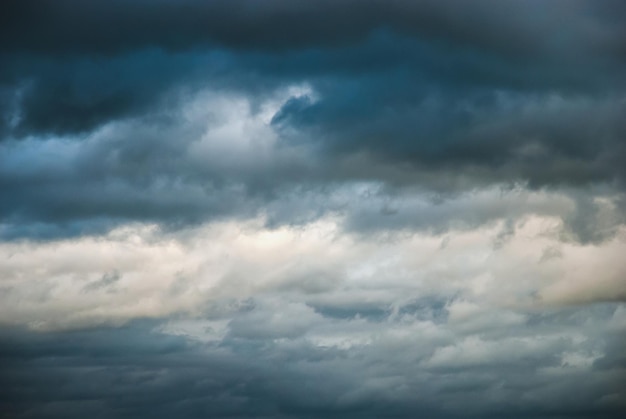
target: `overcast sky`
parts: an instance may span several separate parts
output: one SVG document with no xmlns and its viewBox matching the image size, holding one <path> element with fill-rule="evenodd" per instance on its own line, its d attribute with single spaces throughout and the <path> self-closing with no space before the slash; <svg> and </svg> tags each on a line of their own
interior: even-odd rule
<svg viewBox="0 0 626 419">
<path fill-rule="evenodd" d="M 93 0 L 2 0 L 0 7 L 0 418 L 422 418 L 617 419 L 626 414 L 626 2 L 619 0 Z"/>
</svg>

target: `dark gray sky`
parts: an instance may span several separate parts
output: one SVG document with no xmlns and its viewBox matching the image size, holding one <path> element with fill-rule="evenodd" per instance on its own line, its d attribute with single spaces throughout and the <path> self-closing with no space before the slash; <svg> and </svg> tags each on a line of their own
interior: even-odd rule
<svg viewBox="0 0 626 419">
<path fill-rule="evenodd" d="M 618 418 L 626 412 L 626 262 L 626 5 L 620 0 L 422 0 L 178 0 L 147 1 L 5 0 L 0 7 L 0 389 L 0 416 L 13 418 L 226 417 Z"/>
</svg>

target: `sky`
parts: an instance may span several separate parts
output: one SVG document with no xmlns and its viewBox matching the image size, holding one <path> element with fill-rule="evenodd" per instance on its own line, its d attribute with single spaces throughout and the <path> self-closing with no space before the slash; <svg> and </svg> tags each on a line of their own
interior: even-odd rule
<svg viewBox="0 0 626 419">
<path fill-rule="evenodd" d="M 0 11 L 0 418 L 421 418 L 614 419 L 626 415 L 626 3 L 620 0 L 108 0 L 3 0 Z"/>
</svg>

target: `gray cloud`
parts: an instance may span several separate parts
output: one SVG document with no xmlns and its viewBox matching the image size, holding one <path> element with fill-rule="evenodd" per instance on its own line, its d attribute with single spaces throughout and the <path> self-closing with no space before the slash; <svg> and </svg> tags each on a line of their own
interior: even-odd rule
<svg viewBox="0 0 626 419">
<path fill-rule="evenodd" d="M 354 42 L 377 28 L 389 27 L 401 33 L 479 45 L 485 48 L 516 53 L 557 49 L 580 42 L 579 48 L 600 47 L 607 51 L 618 50 L 624 45 L 618 41 L 623 29 L 618 25 L 624 11 L 618 1 L 591 2 L 587 1 L 566 2 L 560 1 L 547 5 L 540 1 L 514 1 L 505 5 L 493 0 L 478 1 L 471 5 L 454 0 L 443 3 L 429 0 L 417 3 L 399 0 L 391 3 L 375 0 L 357 2 L 352 0 L 307 2 L 303 1 L 289 2 L 274 0 L 258 2 L 244 0 L 232 2 L 218 1 L 208 3 L 192 0 L 180 2 L 160 1 L 154 4 L 139 0 L 130 4 L 120 1 L 90 4 L 70 0 L 59 2 L 9 2 L 6 6 L 2 48 L 60 53 L 73 51 L 111 53 L 155 44 L 174 49 L 215 42 L 232 47 L 295 48 L 316 45 L 332 46 L 338 43 Z M 561 37 L 545 42 L 546 36 L 553 32 L 559 23 Z M 108 29 L 113 22 L 119 30 L 112 34 Z M 602 31 L 594 30 L 598 24 L 603 24 Z M 542 20 L 536 21 L 537 14 L 542 14 Z M 575 53 L 565 48 L 564 53 Z M 38 31 L 29 31 L 34 26 Z"/>
<path fill-rule="evenodd" d="M 438 2 L 380 1 L 297 2 L 273 1 L 200 2 L 193 0 L 178 2 L 112 2 L 91 4 L 71 0 L 60 2 L 8 2 L 0 36 L 0 48 L 7 64 L 0 75 L 0 82 L 14 89 L 15 94 L 26 85 L 18 104 L 22 115 L 15 134 L 22 135 L 34 132 L 83 132 L 110 120 L 139 113 L 157 102 L 161 93 L 184 79 L 189 84 L 200 71 L 204 78 L 237 73 L 235 85 L 242 86 L 246 74 L 257 86 L 314 77 L 356 76 L 384 72 L 402 76 L 402 91 L 387 94 L 384 102 L 403 100 L 424 90 L 412 87 L 419 81 L 443 80 L 455 89 L 466 85 L 531 90 L 613 91 L 616 86 L 623 90 L 623 30 L 617 22 L 624 12 L 615 1 L 592 2 L 588 1 L 564 2 L 516 1 L 505 4 L 489 0 L 469 4 L 459 1 Z M 386 75 L 383 85 L 388 87 L 396 78 Z M 222 76 L 210 84 L 225 84 Z M 329 89 L 337 90 L 331 79 Z M 108 29 L 115 26 L 115 35 Z"/>
<path fill-rule="evenodd" d="M 95 4 L 69 1 L 49 3 L 8 2 L 0 43 L 7 65 L 1 71 L 4 153 L 11 160 L 24 149 L 31 159 L 43 158 L 30 140 L 56 144 L 91 140 L 72 161 L 38 172 L 37 162 L 28 177 L 4 170 L 0 181 L 7 199 L 1 209 L 7 237 L 32 236 L 53 237 L 64 232 L 97 232 L 128 218 L 183 223 L 227 213 L 247 214 L 297 187 L 305 190 L 345 182 L 373 181 L 394 184 L 417 184 L 426 189 L 464 189 L 498 183 L 522 183 L 534 188 L 605 184 L 624 190 L 624 64 L 620 52 L 623 29 L 617 23 L 624 10 L 615 2 L 510 2 L 505 6 L 497 2 L 386 2 L 369 1 L 356 7 L 352 1 L 303 3 L 279 2 L 161 2 L 148 8 L 144 2 Z M 252 112 L 283 88 L 304 83 L 313 91 L 286 98 L 271 120 L 283 146 L 308 147 L 308 154 L 288 164 L 281 162 L 253 170 L 220 168 L 213 161 L 202 167 L 189 161 L 189 145 L 222 121 L 192 121 L 179 113 L 195 91 L 205 89 L 216 95 L 239 95 L 248 99 Z M 239 134 L 252 140 L 259 134 L 252 130 Z M 105 28 L 116 26 L 116 35 Z"/>
<path fill-rule="evenodd" d="M 91 292 L 99 290 L 108 288 L 116 283 L 121 279 L 121 275 L 116 271 L 112 271 L 112 272 L 104 274 L 101 279 L 89 283 L 83 287 L 83 292 Z"/>
<path fill-rule="evenodd" d="M 433 417 L 482 417 L 486 415 L 540 418 L 551 416 L 619 417 L 625 399 L 620 386 L 625 370 L 614 367 L 623 357 L 615 350 L 619 336 L 593 327 L 609 320 L 615 311 L 607 307 L 586 310 L 584 317 L 576 309 L 545 314 L 540 323 L 524 323 L 500 336 L 476 335 L 456 329 L 451 320 L 439 326 L 439 337 L 426 331 L 433 323 L 397 319 L 324 321 L 325 317 L 318 317 L 328 327 L 348 333 L 359 330 L 384 334 L 385 338 L 345 348 L 315 344 L 310 338 L 275 333 L 275 322 L 250 323 L 251 327 L 273 333 L 228 335 L 218 343 L 203 343 L 188 335 L 172 335 L 156 329 L 160 324 L 152 322 L 135 322 L 124 327 L 62 332 L 39 333 L 20 329 L 3 329 L 0 342 L 3 387 L 2 404 L 4 411 L 22 417 L 77 417 L 90 413 L 100 417 L 150 416 L 221 417 L 376 417 L 387 415 L 410 418 L 418 411 Z M 274 307 L 262 304 L 235 315 L 230 330 L 239 329 L 239 322 L 250 322 L 250 316 L 281 315 Z M 425 327 L 421 335 L 397 334 L 399 330 Z M 593 354 L 598 359 L 590 366 L 582 354 Z M 588 338 L 583 344 L 573 342 L 581 332 Z M 296 324 L 302 319 L 286 316 L 285 322 Z M 581 374 L 591 377 L 580 381 Z M 598 355 L 606 343 L 607 350 Z"/>
<path fill-rule="evenodd" d="M 519 218 L 534 212 L 562 217 L 576 238 L 584 242 L 609 238 L 624 221 L 619 118 L 610 104 L 604 104 L 608 122 L 598 104 L 570 103 L 555 98 L 556 105 L 512 103 L 523 115 L 508 116 L 509 110 L 495 122 L 487 118 L 488 110 L 480 110 L 482 122 L 457 133 L 436 132 L 437 144 L 426 138 L 413 142 L 409 133 L 394 135 L 390 124 L 389 141 L 383 143 L 350 126 L 326 127 L 323 118 L 307 124 L 318 132 L 311 134 L 305 126 L 293 137 L 283 122 L 268 125 L 259 106 L 275 101 L 286 103 L 273 117 L 275 122 L 292 100 L 277 92 L 257 104 L 245 95 L 230 93 L 222 104 L 218 91 L 187 97 L 187 104 L 175 112 L 165 111 L 108 125 L 79 141 L 71 138 L 32 139 L 4 142 L 0 182 L 8 199 L 0 202 L 0 213 L 5 221 L 1 234 L 6 238 L 51 238 L 68 235 L 101 233 L 125 221 L 157 222 L 171 228 L 214 219 L 266 216 L 269 226 L 307 222 L 331 212 L 347 215 L 347 226 L 354 230 L 377 230 L 385 228 L 411 228 L 439 233 L 455 227 L 476 226 L 506 217 Z M 555 192 L 561 201 L 528 203 L 523 192 L 506 205 L 494 195 L 472 204 L 463 197 L 494 184 L 504 187 L 503 193 L 515 185 L 547 188 L 546 193 Z M 601 127 L 606 132 L 589 144 L 586 131 Z M 575 125 L 584 118 L 590 119 L 593 111 L 599 116 L 593 127 Z M 408 115 L 393 123 L 405 130 L 414 123 Z M 424 123 L 431 124 L 444 110 L 438 104 Z M 559 123 L 560 112 L 573 112 L 566 122 Z M 359 114 L 358 118 L 375 123 L 367 114 Z M 609 204 L 597 204 L 596 198 L 608 200 Z M 362 182 L 372 185 L 360 192 Z"/>
<path fill-rule="evenodd" d="M 623 260 L 626 226 L 626 7 L 619 0 L 476 0 L 376 0 L 58 1 L 5 0 L 0 7 L 0 353 L 0 416 L 30 418 L 243 417 L 276 418 L 428 417 L 433 418 L 618 418 L 626 411 L 624 344 L 626 321 Z"/>
</svg>

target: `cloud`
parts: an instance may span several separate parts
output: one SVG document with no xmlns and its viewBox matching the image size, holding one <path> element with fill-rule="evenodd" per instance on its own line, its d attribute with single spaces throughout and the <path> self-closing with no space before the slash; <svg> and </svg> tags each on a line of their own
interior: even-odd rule
<svg viewBox="0 0 626 419">
<path fill-rule="evenodd" d="M 149 1 L 7 0 L 0 7 L 0 383 L 0 417 L 257 417 L 261 418 L 364 417 L 517 417 L 521 418 L 622 417 L 626 406 L 624 358 L 626 252 L 626 115 L 625 6 L 615 0 L 495 1 L 318 0 Z"/>
<path fill-rule="evenodd" d="M 267 309 L 259 305 L 245 316 L 231 324 L 232 333 L 248 337 L 297 336 L 319 323 L 321 316 L 340 320 L 355 317 L 375 319 L 405 313 L 439 319 L 445 307 L 450 324 L 460 320 L 464 328 L 484 328 L 484 322 L 495 323 L 484 310 L 492 305 L 524 310 L 603 302 L 623 302 L 625 268 L 620 257 L 624 250 L 625 241 L 623 228 L 611 239 L 596 243 L 563 242 L 559 233 L 560 219 L 547 215 L 536 215 L 516 224 L 505 242 L 497 242 L 502 231 L 510 228 L 503 222 L 449 232 L 446 237 L 422 233 L 387 230 L 346 234 L 341 217 L 335 216 L 301 226 L 266 229 L 262 219 L 247 222 L 227 221 L 190 227 L 181 231 L 163 231 L 155 225 L 135 225 L 116 229 L 103 236 L 70 238 L 44 242 L 8 242 L 0 245 L 0 254 L 6 262 L 1 269 L 4 293 L 0 312 L 3 324 L 26 325 L 38 329 L 60 329 L 106 324 L 121 324 L 136 318 L 160 318 L 177 315 L 194 316 L 211 313 L 218 319 L 231 312 L 230 303 L 267 295 Z M 463 296 L 467 296 L 467 305 L 447 303 Z M 504 316 L 499 320 L 516 324 L 519 318 Z M 558 257 L 546 258 L 545 253 L 558 249 Z M 468 306 L 484 314 L 475 316 Z M 423 302 L 433 309 L 420 309 Z"/>
<path fill-rule="evenodd" d="M 514 1 L 504 6 L 491 0 L 468 4 L 459 1 L 389 2 L 370 0 L 365 2 L 343 1 L 294 2 L 274 1 L 200 2 L 196 0 L 147 2 L 141 1 L 86 5 L 70 0 L 61 2 L 8 2 L 0 42 L 7 63 L 0 78 L 19 99 L 16 105 L 22 118 L 16 125 L 15 134 L 85 132 L 109 121 L 144 112 L 158 103 L 164 93 L 181 84 L 194 86 L 200 79 L 210 84 L 259 91 L 266 87 L 310 79 L 331 90 L 359 83 L 358 78 L 383 74 L 387 103 L 422 95 L 424 85 L 444 81 L 442 87 L 500 89 L 582 92 L 614 92 L 617 86 L 622 91 L 624 63 L 620 54 L 623 31 L 614 19 L 624 13 L 617 3 L 584 1 L 543 3 Z M 366 84 L 381 84 L 366 78 Z M 380 98 L 370 97 L 369 104 Z M 108 29 L 116 26 L 115 35 Z"/>
<path fill-rule="evenodd" d="M 605 368 L 619 359 L 619 352 L 601 350 L 606 341 L 611 349 L 613 337 L 604 326 L 612 311 L 588 309 L 583 321 L 572 312 L 561 313 L 568 321 L 549 318 L 543 329 L 526 336 L 524 323 L 509 331 L 508 337 L 490 337 L 456 332 L 445 324 L 437 325 L 407 317 L 377 321 L 349 320 L 329 322 L 308 331 L 305 336 L 227 334 L 216 342 L 204 343 L 182 323 L 134 322 L 122 328 L 104 328 L 42 334 L 17 328 L 2 330 L 0 341 L 0 361 L 3 365 L 2 384 L 12 383 L 0 398 L 5 412 L 32 417 L 76 417 L 86 414 L 95 414 L 101 417 L 182 415 L 193 418 L 211 416 L 302 417 L 351 417 L 355 415 L 370 417 L 391 413 L 398 417 L 411 417 L 417 411 L 435 417 L 481 417 L 493 411 L 533 418 L 574 415 L 581 410 L 604 417 L 618 417 L 624 400 L 620 385 L 625 371 Z M 366 341 L 353 339 L 348 347 L 342 347 L 333 336 L 356 336 L 372 336 Z M 268 306 L 264 304 L 233 315 L 242 322 L 258 309 L 264 312 Z M 208 330 L 206 321 L 198 320 L 198 324 Z M 579 394 L 574 402 L 571 393 Z M 232 322 L 233 331 L 240 326 Z M 51 381 L 63 384 L 50 386 Z"/>
<path fill-rule="evenodd" d="M 153 44 L 163 45 L 169 48 L 183 48 L 201 44 L 218 43 L 237 48 L 300 48 L 313 45 L 330 45 L 355 41 L 378 28 L 386 26 L 405 34 L 470 43 L 497 50 L 512 50 L 518 54 L 529 50 L 558 48 L 579 41 L 584 41 L 583 47 L 604 46 L 608 51 L 621 45 L 616 38 L 622 32 L 615 18 L 623 14 L 623 7 L 616 1 L 595 2 L 577 1 L 573 3 L 561 1 L 548 5 L 539 1 L 523 2 L 517 1 L 504 5 L 492 0 L 479 1 L 469 5 L 461 1 L 436 2 L 428 1 L 417 3 L 402 0 L 391 3 L 375 0 L 356 2 L 352 0 L 308 2 L 264 1 L 260 3 L 246 0 L 233 2 L 221 1 L 206 3 L 193 0 L 180 2 L 160 1 L 155 4 L 137 0 L 130 5 L 120 1 L 110 2 L 105 5 L 69 1 L 36 3 L 11 1 L 6 7 L 8 13 L 2 34 L 5 41 L 1 46 L 6 50 L 17 49 L 37 51 L 70 52 L 74 51 L 112 53 Z M 556 23 L 562 24 L 561 37 L 544 43 L 546 35 L 553 32 Z M 114 21 L 120 30 L 114 34 L 107 30 Z M 36 32 L 26 30 L 24 26 L 40 24 Z M 537 13 L 543 13 L 543 20 L 535 20 Z M 602 25 L 603 31 L 598 30 L 597 25 Z"/>
<path fill-rule="evenodd" d="M 393 2 L 368 1 L 355 8 L 352 1 L 303 3 L 269 2 L 159 2 L 148 9 L 144 2 L 85 5 L 73 1 L 37 4 L 10 2 L 0 48 L 7 64 L 0 75 L 3 114 L 0 183 L 9 199 L 0 204 L 3 238 L 30 237 L 48 239 L 66 235 L 99 234 L 129 221 L 155 222 L 172 227 L 227 217 L 254 217 L 269 212 L 272 225 L 306 222 L 338 208 L 336 203 L 315 202 L 310 209 L 294 203 L 317 194 L 337 193 L 366 181 L 388 186 L 390 201 L 397 187 L 415 186 L 422 191 L 447 194 L 499 185 L 525 185 L 533 189 L 585 188 L 583 194 L 612 201 L 623 213 L 624 168 L 624 64 L 619 52 L 622 29 L 614 21 L 623 12 L 617 3 L 577 1 L 573 3 L 512 2 L 505 7 L 495 2 Z M 580 199 L 579 219 L 571 216 L 573 236 L 583 242 L 610 237 L 615 228 L 605 225 L 608 235 L 582 231 L 584 225 L 596 225 L 583 215 L 590 206 Z M 118 28 L 115 37 L 106 28 L 110 26 Z M 614 216 L 614 224 L 621 224 L 624 217 Z M 32 33 L 21 32 L 40 23 Z"/>
<path fill-rule="evenodd" d="M 331 139 L 299 141 L 284 136 L 284 127 L 277 131 L 272 122 L 294 98 L 317 94 L 307 84 L 287 86 L 260 101 L 241 94 L 205 91 L 187 97 L 186 104 L 179 109 L 111 123 L 80 139 L 57 137 L 43 140 L 32 138 L 0 144 L 1 176 L 6 193 L 12 197 L 0 203 L 0 212 L 4 221 L 1 233 L 4 238 L 34 237 L 42 239 L 81 234 L 98 234 L 128 221 L 153 222 L 172 228 L 213 220 L 266 216 L 269 225 L 305 223 L 332 212 L 349 212 L 346 227 L 353 230 L 373 230 L 385 228 L 428 230 L 437 234 L 464 224 L 470 227 L 504 218 L 520 218 L 535 212 L 563 217 L 571 233 L 569 237 L 585 242 L 609 238 L 624 221 L 619 147 L 615 146 L 618 137 L 606 136 L 605 150 L 595 150 L 581 138 L 580 148 L 572 144 L 574 137 L 547 135 L 546 141 L 560 141 L 551 148 L 570 147 L 569 155 L 546 149 L 532 132 L 527 145 L 508 123 L 494 130 L 505 138 L 474 136 L 480 142 L 472 145 L 472 133 L 446 144 L 414 143 L 397 136 L 383 145 L 346 132 L 337 134 L 337 144 Z M 354 143 L 349 150 L 337 150 L 340 142 Z M 562 191 L 545 195 L 538 186 Z M 538 193 L 522 191 L 528 182 Z M 324 121 L 315 122 L 316 129 L 324 128 Z M 555 107 L 569 106 L 557 99 Z M 542 113 L 531 110 L 532 119 Z M 501 201 L 500 186 L 507 198 Z M 493 147 L 479 143 L 493 141 Z M 584 193 L 575 190 L 584 185 Z"/>
<path fill-rule="evenodd" d="M 97 280 L 87 284 L 83 289 L 84 292 L 90 292 L 108 288 L 113 285 L 121 279 L 121 277 L 118 272 L 112 271 L 114 272 L 106 273 L 104 274 L 101 279 Z"/>
<path fill-rule="evenodd" d="M 416 85 L 395 76 L 396 86 L 385 83 L 386 77 L 368 80 L 320 93 L 320 99 L 312 103 L 305 97 L 288 101 L 276 115 L 273 122 L 286 138 L 303 143 L 312 142 L 320 145 L 326 154 L 346 156 L 361 152 L 390 164 L 405 164 L 407 172 L 447 174 L 457 174 L 473 178 L 475 182 L 492 182 L 496 179 L 528 183 L 532 186 L 574 185 L 601 182 L 624 184 L 624 175 L 621 166 L 624 106 L 622 98 L 578 100 L 567 96 L 545 94 L 537 95 L 507 93 L 490 90 L 469 91 L 447 90 L 449 86 Z M 417 86 L 414 96 L 406 99 L 399 90 L 408 91 Z"/>
</svg>

